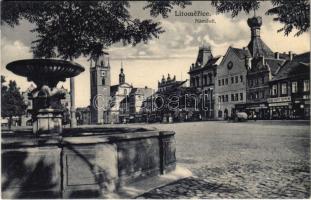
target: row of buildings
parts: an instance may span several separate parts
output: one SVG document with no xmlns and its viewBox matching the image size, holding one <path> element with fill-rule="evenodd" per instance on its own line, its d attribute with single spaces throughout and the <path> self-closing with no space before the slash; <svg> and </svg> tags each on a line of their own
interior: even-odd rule
<svg viewBox="0 0 311 200">
<path fill-rule="evenodd" d="M 152 116 L 156 116 L 158 121 L 216 120 L 222 120 L 232 118 L 236 112 L 246 112 L 250 119 L 310 119 L 310 52 L 303 53 L 298 55 L 291 52 L 285 53 L 273 52 L 265 42 L 260 38 L 260 28 L 262 25 L 262 17 L 255 16 L 247 20 L 251 33 L 251 38 L 249 43 L 246 47 L 240 48 L 235 48 L 230 46 L 224 56 L 213 56 L 212 51 L 210 46 L 204 45 L 199 48 L 198 54 L 195 63 L 191 64 L 189 71 L 189 78 L 190 86 L 185 86 L 186 81 L 172 81 L 169 76 L 165 81 L 164 76 L 158 84 L 158 89 L 156 93 L 148 99 L 146 105 L 149 105 L 145 113 Z M 171 109 L 167 106 L 166 109 L 159 109 L 158 100 L 163 98 L 170 101 L 170 96 L 177 93 L 179 100 L 178 109 Z"/>
<path fill-rule="evenodd" d="M 310 119 L 310 52 L 303 53 L 298 55 L 291 52 L 285 53 L 273 52 L 260 36 L 260 28 L 262 24 L 262 18 L 257 15 L 247 20 L 251 33 L 251 38 L 249 44 L 242 48 L 229 47 L 224 56 L 214 56 L 210 46 L 202 45 L 199 49 L 196 61 L 191 65 L 188 73 L 190 78 L 186 80 L 176 80 L 176 76 L 170 76 L 170 74 L 158 81 L 158 87 L 156 91 L 147 87 L 140 88 L 126 82 L 122 61 L 118 84 L 111 86 L 111 79 L 109 55 L 105 52 L 96 59 L 91 61 L 90 72 L 90 90 L 91 96 L 89 106 L 77 108 L 76 115 L 78 124 L 94 124 L 140 122 L 166 122 L 200 120 L 221 120 L 232 118 L 236 112 L 247 112 L 249 119 Z M 68 90 L 66 97 L 61 103 L 67 112 L 64 122 L 69 119 L 70 97 Z M 33 87 L 23 93 L 26 105 L 31 109 L 31 101 L 27 98 Z M 31 123 L 31 116 L 27 114 L 22 117 L 22 126 Z"/>
<path fill-rule="evenodd" d="M 226 119 L 232 117 L 235 112 L 246 112 L 250 118 L 263 119 L 309 119 L 310 115 L 310 52 L 297 55 L 292 52 L 286 53 L 273 52 L 260 37 L 260 28 L 262 25 L 262 18 L 257 16 L 249 18 L 247 22 L 251 31 L 251 39 L 247 47 L 239 48 L 229 47 L 226 53 L 221 59 L 213 56 L 209 47 L 204 46 L 200 48 L 196 63 L 192 64 L 189 71 L 191 87 L 206 91 L 211 97 L 211 103 L 209 109 L 211 114 L 207 115 L 202 111 L 202 116 L 215 119 Z"/>
</svg>

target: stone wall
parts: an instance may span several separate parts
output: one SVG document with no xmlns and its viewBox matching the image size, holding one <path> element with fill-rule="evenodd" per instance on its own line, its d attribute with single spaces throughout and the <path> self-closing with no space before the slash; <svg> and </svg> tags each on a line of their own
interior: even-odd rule
<svg viewBox="0 0 311 200">
<path fill-rule="evenodd" d="M 15 134 L 11 134 L 4 135 L 2 142 L 2 198 L 90 198 L 103 197 L 134 181 L 141 180 L 147 177 L 167 173 L 175 168 L 176 161 L 174 132 L 144 131 L 138 131 L 127 133 L 118 132 L 111 134 L 101 134 L 99 130 L 95 133 L 90 133 L 88 129 L 86 132 L 77 134 L 77 136 L 70 136 L 55 138 L 35 138 L 31 135 Z"/>
</svg>

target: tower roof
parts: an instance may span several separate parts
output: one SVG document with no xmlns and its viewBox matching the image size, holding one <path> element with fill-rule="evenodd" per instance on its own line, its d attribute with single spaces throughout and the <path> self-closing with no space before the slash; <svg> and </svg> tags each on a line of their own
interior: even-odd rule
<svg viewBox="0 0 311 200">
<path fill-rule="evenodd" d="M 272 57 L 274 56 L 272 51 L 264 42 L 260 37 L 260 28 L 262 24 L 262 18 L 259 16 L 255 16 L 253 17 L 248 19 L 247 21 L 248 25 L 251 29 L 251 40 L 248 45 L 248 48 L 250 52 L 253 57 L 258 57 L 263 56 L 268 57 Z"/>
<path fill-rule="evenodd" d="M 266 45 L 260 37 L 255 37 L 257 38 L 252 38 L 248 45 L 248 48 L 252 56 L 255 57 L 263 56 L 268 57 L 273 57 L 273 53 L 271 49 Z"/>
</svg>

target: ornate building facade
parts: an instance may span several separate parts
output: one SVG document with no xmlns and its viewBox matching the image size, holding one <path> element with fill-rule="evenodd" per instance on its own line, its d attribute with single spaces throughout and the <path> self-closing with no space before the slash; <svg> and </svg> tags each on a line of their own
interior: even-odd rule
<svg viewBox="0 0 311 200">
<path fill-rule="evenodd" d="M 214 96 L 215 88 L 215 81 L 217 70 L 217 66 L 221 60 L 221 56 L 214 57 L 211 51 L 211 46 L 204 45 L 199 48 L 197 59 L 196 58 L 196 62 L 191 65 L 188 73 L 190 76 L 190 87 L 196 88 L 201 94 L 202 105 L 201 111 L 201 115 L 202 119 L 214 119 L 214 114 L 215 94 Z"/>
<path fill-rule="evenodd" d="M 247 48 L 240 49 L 238 48 L 229 47 L 224 57 L 219 65 L 218 64 L 217 70 L 215 90 L 215 119 L 228 119 L 235 111 L 235 105 L 239 103 L 246 103 L 246 80 L 247 70 L 249 66 L 250 60 L 251 55 Z"/>
</svg>

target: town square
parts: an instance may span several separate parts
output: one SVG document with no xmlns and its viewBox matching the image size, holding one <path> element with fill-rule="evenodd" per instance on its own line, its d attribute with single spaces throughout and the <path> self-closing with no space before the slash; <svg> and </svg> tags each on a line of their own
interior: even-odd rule
<svg viewBox="0 0 311 200">
<path fill-rule="evenodd" d="M 290 198 L 299 199 L 310 198 L 310 74 L 309 1 L 223 1 L 215 0 L 206 2 L 182 0 L 178 1 L 61 1 L 25 2 L 5 1 L 1 2 L 1 134 L 2 198 L 14 199 L 25 198 L 64 199 L 87 198 L 150 198 L 154 199 L 199 198 L 257 198 L 261 199 L 280 198 Z"/>
</svg>

